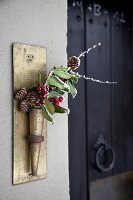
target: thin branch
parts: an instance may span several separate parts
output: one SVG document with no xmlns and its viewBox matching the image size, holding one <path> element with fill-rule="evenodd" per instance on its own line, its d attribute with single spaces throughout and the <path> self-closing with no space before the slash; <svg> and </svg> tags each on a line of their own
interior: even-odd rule
<svg viewBox="0 0 133 200">
<path fill-rule="evenodd" d="M 86 77 L 85 75 L 81 75 L 81 78 L 85 78 L 83 79 L 88 80 L 95 82 L 103 84 L 117 84 L 117 82 L 103 81 L 98 80 L 90 77 Z"/>
<path fill-rule="evenodd" d="M 101 43 L 97 43 L 99 44 L 93 45 L 93 46 L 89 48 L 78 56 L 78 58 L 84 57 L 85 55 L 86 54 L 87 54 L 92 50 L 99 46 L 101 46 Z"/>
</svg>

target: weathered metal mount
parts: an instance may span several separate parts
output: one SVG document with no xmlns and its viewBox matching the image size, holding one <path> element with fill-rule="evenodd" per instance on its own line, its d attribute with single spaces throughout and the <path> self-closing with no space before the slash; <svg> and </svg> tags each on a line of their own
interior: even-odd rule
<svg viewBox="0 0 133 200">
<path fill-rule="evenodd" d="M 17 184 L 41 179 L 46 178 L 47 171 L 46 167 L 47 147 L 47 125 L 46 120 L 43 120 L 43 124 L 39 125 L 40 121 L 35 121 L 33 117 L 29 120 L 31 115 L 20 112 L 18 108 L 18 103 L 14 98 L 13 129 L 13 184 Z M 13 85 L 14 91 L 20 88 L 25 87 L 29 87 L 35 83 L 36 83 L 37 79 L 38 72 L 40 71 L 46 75 L 46 48 L 31 45 L 19 44 L 13 44 Z M 38 127 L 32 132 L 36 123 L 37 123 L 37 126 L 42 126 L 40 133 Z M 34 158 L 32 158 L 32 153 L 38 151 L 39 153 L 38 155 L 34 154 Z M 35 114 L 38 116 L 38 112 Z M 37 165 L 35 164 L 37 159 Z M 36 134 L 39 132 L 39 135 Z"/>
</svg>

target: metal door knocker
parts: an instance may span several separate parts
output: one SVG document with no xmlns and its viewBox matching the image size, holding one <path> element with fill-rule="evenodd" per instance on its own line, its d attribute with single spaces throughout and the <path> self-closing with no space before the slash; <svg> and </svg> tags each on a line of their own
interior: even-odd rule
<svg viewBox="0 0 133 200">
<path fill-rule="evenodd" d="M 103 137 L 101 134 L 98 140 L 94 146 L 94 147 L 96 150 L 96 154 L 95 159 L 97 168 L 102 172 L 106 172 L 110 171 L 114 167 L 115 161 L 115 153 L 113 149 Z"/>
</svg>

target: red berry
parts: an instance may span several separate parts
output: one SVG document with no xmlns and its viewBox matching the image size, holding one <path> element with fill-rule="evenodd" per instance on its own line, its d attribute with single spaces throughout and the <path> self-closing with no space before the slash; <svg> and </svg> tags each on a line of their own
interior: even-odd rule
<svg viewBox="0 0 133 200">
<path fill-rule="evenodd" d="M 55 103 L 56 106 L 59 106 L 59 102 L 57 100 Z"/>
<path fill-rule="evenodd" d="M 48 93 L 48 91 L 45 91 L 45 95 L 49 94 Z"/>
<path fill-rule="evenodd" d="M 46 85 L 46 89 L 48 92 L 49 88 L 48 85 Z"/>
<path fill-rule="evenodd" d="M 38 93 L 41 94 L 43 93 L 39 90 Z"/>
<path fill-rule="evenodd" d="M 54 98 L 50 98 L 49 100 L 50 102 L 54 102 Z"/>
<path fill-rule="evenodd" d="M 45 90 L 43 89 L 40 90 L 42 91 L 40 92 L 45 93 Z"/>
<path fill-rule="evenodd" d="M 40 87 L 39 87 L 35 89 L 38 91 L 40 91 Z"/>
<path fill-rule="evenodd" d="M 45 89 L 45 86 L 43 85 L 42 84 L 41 89 Z"/>
<path fill-rule="evenodd" d="M 54 96 L 54 100 L 57 101 L 60 99 L 56 96 L 55 98 Z"/>
<path fill-rule="evenodd" d="M 58 101 L 61 102 L 62 102 L 64 98 L 63 97 L 59 97 Z"/>
<path fill-rule="evenodd" d="M 40 106 L 40 103 L 36 103 L 36 106 Z"/>
</svg>

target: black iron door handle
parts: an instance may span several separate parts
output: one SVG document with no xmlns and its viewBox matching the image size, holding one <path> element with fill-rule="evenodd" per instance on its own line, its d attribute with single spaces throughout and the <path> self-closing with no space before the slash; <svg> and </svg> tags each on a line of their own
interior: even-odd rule
<svg viewBox="0 0 133 200">
<path fill-rule="evenodd" d="M 114 168 L 115 160 L 115 153 L 113 149 L 105 140 L 102 135 L 101 135 L 98 140 L 94 146 L 94 147 L 96 150 L 96 154 L 95 159 L 97 168 L 102 172 L 107 172 L 111 170 L 112 170 L 113 166 Z M 107 164 L 105 164 L 105 163 L 101 161 L 101 158 L 105 159 L 104 160 L 108 159 L 108 155 L 110 155 L 111 159 L 109 163 Z"/>
</svg>

